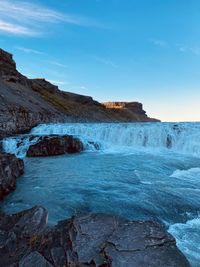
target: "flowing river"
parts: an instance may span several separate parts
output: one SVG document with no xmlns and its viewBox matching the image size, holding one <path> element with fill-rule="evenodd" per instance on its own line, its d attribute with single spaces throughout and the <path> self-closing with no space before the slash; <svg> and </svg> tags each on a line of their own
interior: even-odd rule
<svg viewBox="0 0 200 267">
<path fill-rule="evenodd" d="M 14 153 L 25 160 L 25 174 L 19 178 L 16 191 L 7 197 L 2 205 L 2 209 L 9 213 L 17 212 L 35 205 L 41 205 L 47 208 L 49 212 L 49 222 L 53 224 L 78 212 L 98 212 L 115 214 L 133 220 L 146 220 L 151 219 L 156 220 L 164 224 L 169 232 L 176 238 L 178 246 L 190 261 L 193 267 L 200 267 L 200 123 L 104 123 L 95 124 L 91 123 L 68 123 L 64 124 L 53 124 L 41 125 L 33 129 L 29 135 L 15 137 L 4 139 L 3 144 L 4 148 L 7 152 Z M 38 136 L 51 134 L 71 134 L 80 138 L 85 146 L 85 151 L 79 154 L 68 155 L 44 158 L 25 158 L 26 152 L 29 146 L 37 141 Z"/>
</svg>

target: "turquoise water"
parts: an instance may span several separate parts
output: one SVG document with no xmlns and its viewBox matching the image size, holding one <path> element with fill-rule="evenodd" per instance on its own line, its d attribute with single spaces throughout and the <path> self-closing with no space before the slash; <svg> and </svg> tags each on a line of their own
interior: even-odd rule
<svg viewBox="0 0 200 267">
<path fill-rule="evenodd" d="M 70 217 L 79 212 L 98 212 L 114 214 L 133 220 L 143 219 L 141 220 L 152 219 L 162 222 L 175 237 L 179 247 L 188 258 L 194 267 L 200 267 L 200 164 L 199 149 L 200 145 L 198 141 L 200 136 L 199 124 L 180 124 L 174 128 L 174 124 L 136 124 L 117 124 L 93 125 L 68 124 L 57 127 L 52 125 L 40 126 L 32 131 L 38 134 L 53 133 L 60 128 L 60 133 L 73 133 L 83 139 L 87 150 L 79 154 L 45 158 L 25 158 L 25 174 L 19 178 L 16 191 L 7 197 L 2 207 L 6 212 L 13 213 L 37 205 L 42 205 L 49 210 L 49 222 L 53 224 L 60 220 Z M 87 140 L 98 142 L 101 148 L 99 151 L 87 146 Z M 16 140 L 6 140 L 7 149 L 12 149 L 18 154 L 15 144 Z M 26 147 L 28 142 L 26 141 L 23 146 Z"/>
</svg>

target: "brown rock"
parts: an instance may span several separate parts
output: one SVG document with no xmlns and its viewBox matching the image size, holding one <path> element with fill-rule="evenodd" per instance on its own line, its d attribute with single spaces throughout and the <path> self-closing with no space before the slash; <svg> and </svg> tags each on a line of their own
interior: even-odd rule
<svg viewBox="0 0 200 267">
<path fill-rule="evenodd" d="M 190 265 L 184 255 L 177 248 L 174 238 L 164 230 L 162 226 L 155 222 L 129 222 L 111 215 L 96 214 L 78 215 L 65 221 L 60 222 L 55 226 L 50 228 L 46 226 L 46 210 L 41 207 L 34 207 L 34 208 L 12 215 L 6 215 L 0 214 L 0 250 L 1 266 L 32 266 L 50 266 L 59 267 L 63 266 L 118 267 L 189 267 Z M 24 227 L 28 227 L 28 234 L 24 235 Z"/>
<path fill-rule="evenodd" d="M 9 154 L 3 154 L 0 154 L 0 199 L 2 199 L 11 191 L 15 189 L 16 185 L 16 178 L 23 174 L 24 170 L 24 165 L 23 160 L 17 158 L 13 155 Z"/>
<path fill-rule="evenodd" d="M 51 135 L 53 136 L 44 136 L 40 137 L 37 143 L 33 145 L 30 146 L 27 152 L 27 157 L 41 157 L 52 156 L 61 155 L 67 153 L 74 153 L 81 152 L 83 149 L 83 145 L 81 141 L 79 139 L 69 135 L 61 136 Z"/>
</svg>

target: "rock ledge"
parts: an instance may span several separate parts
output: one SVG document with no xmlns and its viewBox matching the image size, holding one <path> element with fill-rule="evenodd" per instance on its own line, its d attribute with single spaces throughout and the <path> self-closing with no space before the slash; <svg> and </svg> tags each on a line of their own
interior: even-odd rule
<svg viewBox="0 0 200 267">
<path fill-rule="evenodd" d="M 190 265 L 185 257 L 177 248 L 174 238 L 163 229 L 158 223 L 151 221 L 137 221 L 129 222 L 111 215 L 97 214 L 78 215 L 70 219 L 59 222 L 55 227 L 47 227 L 47 211 L 42 207 L 37 207 L 12 215 L 8 215 L 0 214 L 0 250 L 1 266 L 23 267 L 48 266 L 61 267 L 65 266 L 94 267 L 166 267 L 189 267 Z"/>
</svg>

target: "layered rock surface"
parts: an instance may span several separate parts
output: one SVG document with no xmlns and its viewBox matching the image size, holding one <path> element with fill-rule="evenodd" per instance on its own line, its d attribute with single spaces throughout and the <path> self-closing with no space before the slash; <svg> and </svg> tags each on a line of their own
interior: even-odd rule
<svg viewBox="0 0 200 267">
<path fill-rule="evenodd" d="M 47 221 L 47 211 L 41 207 L 34 207 L 34 208 L 12 215 L 8 215 L 0 214 L 0 254 L 1 262 L 0 266 L 18 266 L 22 267 L 49 266 L 61 267 L 66 266 L 117 267 L 189 267 L 190 265 L 181 252 L 177 249 L 174 238 L 169 234 L 157 223 L 150 221 L 129 222 L 114 216 L 99 214 L 78 215 L 70 219 L 60 222 L 55 226 L 50 228 L 46 225 Z"/>
<path fill-rule="evenodd" d="M 50 136 L 42 136 L 38 139 L 37 143 L 30 146 L 27 152 L 27 156 L 30 157 L 42 157 L 51 156 L 62 155 L 66 153 L 77 153 L 82 151 L 84 147 L 82 142 L 79 139 L 69 135 L 60 136 L 58 135 L 54 135 Z"/>
<path fill-rule="evenodd" d="M 15 189 L 16 185 L 16 180 L 19 176 L 23 174 L 24 170 L 24 165 L 23 160 L 17 158 L 13 155 L 9 154 L 0 153 L 0 200 L 1 200 L 8 194 Z"/>
<path fill-rule="evenodd" d="M 69 121 L 74 122 L 78 121 L 93 122 L 111 122 L 144 121 L 152 121 L 142 110 L 140 105 L 140 109 L 130 112 L 129 109 L 117 110 L 113 108 L 106 108 L 106 106 L 95 101 L 91 97 L 60 91 L 57 86 L 53 85 L 44 79 L 29 79 L 18 72 L 16 68 L 16 64 L 11 54 L 0 49 L 0 136 L 10 135 L 29 131 L 30 129 L 38 124 L 48 122 L 63 122 Z"/>
</svg>

